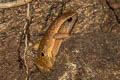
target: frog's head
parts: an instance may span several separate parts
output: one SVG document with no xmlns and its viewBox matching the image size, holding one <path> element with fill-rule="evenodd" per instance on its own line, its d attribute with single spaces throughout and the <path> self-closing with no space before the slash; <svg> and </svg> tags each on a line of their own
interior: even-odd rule
<svg viewBox="0 0 120 80">
<path fill-rule="evenodd" d="M 50 71 L 50 68 L 51 70 L 53 63 L 52 65 L 51 57 L 48 56 L 50 55 L 48 55 L 43 52 L 39 52 L 38 58 L 35 60 L 35 64 L 40 71 L 42 72 L 46 72 Z"/>
</svg>

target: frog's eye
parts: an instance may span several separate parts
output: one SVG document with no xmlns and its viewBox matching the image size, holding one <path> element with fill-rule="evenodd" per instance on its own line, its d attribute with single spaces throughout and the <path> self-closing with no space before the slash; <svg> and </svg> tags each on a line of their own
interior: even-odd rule
<svg viewBox="0 0 120 80">
<path fill-rule="evenodd" d="M 41 52 L 41 56 L 44 56 L 44 52 Z"/>
<path fill-rule="evenodd" d="M 72 20 L 72 18 L 71 17 L 66 21 L 71 22 Z"/>
</svg>

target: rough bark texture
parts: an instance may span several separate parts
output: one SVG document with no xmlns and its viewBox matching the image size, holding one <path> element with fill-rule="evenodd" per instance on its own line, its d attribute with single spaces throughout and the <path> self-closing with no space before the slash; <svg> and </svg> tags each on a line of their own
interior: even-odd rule
<svg viewBox="0 0 120 80">
<path fill-rule="evenodd" d="M 18 7 L 7 9 L 0 9 L 0 80 L 24 80 L 27 78 L 26 77 L 31 80 L 120 80 L 120 9 L 119 7 L 114 9 L 114 7 L 116 3 L 120 3 L 120 1 L 118 0 L 62 0 L 64 1 L 58 0 L 33 0 L 31 4 L 30 5 L 30 15 L 32 18 L 31 24 L 29 28 L 30 35 L 30 39 L 33 43 L 41 39 L 41 32 L 42 32 L 48 28 L 51 23 L 58 15 L 58 14 L 62 13 L 66 11 L 73 10 L 77 12 L 78 14 L 78 21 L 73 30 L 74 36 L 62 43 L 62 44 L 57 57 L 53 68 L 50 72 L 46 73 L 43 73 L 36 69 L 33 62 L 36 56 L 36 51 L 35 51 L 30 47 L 28 47 L 28 50 L 26 54 L 26 59 L 29 71 L 28 75 L 27 73 L 26 75 L 26 70 L 22 64 L 20 63 L 22 62 L 20 58 L 22 58 L 22 60 L 24 55 L 23 55 L 25 47 L 25 43 L 24 34 L 22 34 L 24 31 L 24 26 L 26 22 L 26 17 L 27 5 L 25 5 Z"/>
</svg>

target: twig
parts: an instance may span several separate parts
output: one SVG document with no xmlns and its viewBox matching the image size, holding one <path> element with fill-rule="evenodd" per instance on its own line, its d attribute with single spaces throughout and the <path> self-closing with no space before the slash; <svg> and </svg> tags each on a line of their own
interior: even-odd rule
<svg viewBox="0 0 120 80">
<path fill-rule="evenodd" d="M 120 3 L 116 3 L 111 5 L 112 7 L 112 8 L 116 9 L 120 8 Z"/>
<path fill-rule="evenodd" d="M 28 68 L 26 59 L 26 55 L 28 47 L 28 37 L 26 33 L 26 29 L 25 29 L 27 25 L 27 22 L 24 27 L 25 31 L 24 30 L 25 36 L 25 43 L 24 56 L 23 55 L 24 64 L 26 69 L 26 73 L 28 76 Z M 27 80 L 27 78 L 25 79 Z"/>
<path fill-rule="evenodd" d="M 120 21 L 115 11 L 115 10 L 110 4 L 108 0 L 106 0 L 106 2 L 108 6 L 113 12 L 118 23 L 120 23 Z"/>
<path fill-rule="evenodd" d="M 48 27 L 48 21 L 52 14 L 52 12 L 53 10 L 58 8 L 59 4 L 60 3 L 58 3 L 51 5 L 51 6 L 48 12 L 49 13 L 46 17 L 44 26 L 46 26 L 42 28 L 43 31 L 46 27 L 47 25 Z M 68 0 L 66 1 L 62 0 L 61 4 L 61 8 L 60 11 L 58 15 L 58 17 L 62 15 L 63 10 L 64 10 L 67 3 L 71 1 L 72 0 Z"/>
<path fill-rule="evenodd" d="M 20 47 L 21 49 L 22 40 L 24 36 L 25 35 L 21 32 L 19 40 L 19 41 L 18 45 L 19 43 L 18 47 L 17 52 L 18 50 L 18 62 L 20 62 L 20 63 L 19 67 L 22 68 L 24 64 L 24 62 L 21 57 L 21 53 L 20 55 L 21 52 Z"/>
<path fill-rule="evenodd" d="M 65 0 L 67 1 L 63 0 L 62 0 L 61 4 L 61 8 L 60 11 L 58 15 L 58 17 L 62 15 L 63 12 L 66 7 L 66 4 L 72 1 L 70 0 Z"/>
<path fill-rule="evenodd" d="M 28 48 L 28 44 L 29 32 L 30 23 L 31 19 L 30 21 L 31 17 L 30 19 L 30 4 L 28 2 L 27 9 L 27 21 L 24 27 L 25 41 L 25 46 L 23 60 L 24 58 L 24 62 L 26 69 L 26 76 L 27 74 L 26 80 L 30 80 L 28 78 L 29 71 L 27 63 L 26 56 Z"/>
<path fill-rule="evenodd" d="M 48 12 L 49 13 L 46 17 L 44 27 L 42 29 L 43 31 L 46 27 L 47 25 L 48 27 L 48 21 L 52 14 L 52 10 L 57 7 L 56 6 L 54 3 L 50 8 Z"/>
<path fill-rule="evenodd" d="M 9 8 L 19 6 L 26 4 L 32 1 L 33 0 L 18 0 L 16 1 L 4 3 L 0 3 L 0 8 Z"/>
</svg>

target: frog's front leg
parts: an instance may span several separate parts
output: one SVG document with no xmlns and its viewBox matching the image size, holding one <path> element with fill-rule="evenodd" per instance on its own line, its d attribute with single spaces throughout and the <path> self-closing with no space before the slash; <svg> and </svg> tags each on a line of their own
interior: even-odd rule
<svg viewBox="0 0 120 80">
<path fill-rule="evenodd" d="M 56 33 L 53 37 L 58 40 L 65 39 L 67 39 L 71 37 L 71 35 L 67 33 Z"/>
<path fill-rule="evenodd" d="M 33 43 L 33 48 L 34 50 L 38 50 L 40 43 L 40 41 L 37 41 L 34 45 Z"/>
</svg>

